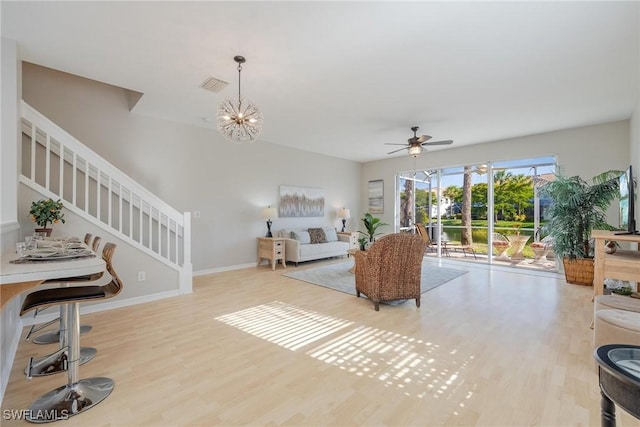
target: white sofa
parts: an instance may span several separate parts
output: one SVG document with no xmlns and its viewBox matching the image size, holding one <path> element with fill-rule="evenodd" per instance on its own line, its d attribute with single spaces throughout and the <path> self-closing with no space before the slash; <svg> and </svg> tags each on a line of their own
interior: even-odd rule
<svg viewBox="0 0 640 427">
<path fill-rule="evenodd" d="M 327 243 L 310 243 L 308 239 L 308 229 L 285 229 L 278 232 L 278 237 L 285 238 L 285 260 L 288 262 L 293 262 L 297 264 L 301 262 L 326 258 L 340 256 L 346 256 L 350 246 L 349 241 L 349 236 L 337 234 L 335 229 L 328 227 L 319 227 L 324 229 L 327 239 Z"/>
</svg>

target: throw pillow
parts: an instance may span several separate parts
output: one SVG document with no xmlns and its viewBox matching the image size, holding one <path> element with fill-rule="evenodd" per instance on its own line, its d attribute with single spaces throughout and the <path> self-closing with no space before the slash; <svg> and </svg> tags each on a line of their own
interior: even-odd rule
<svg viewBox="0 0 640 427">
<path fill-rule="evenodd" d="M 324 231 L 322 228 L 309 228 L 308 230 L 310 237 L 310 243 L 313 244 L 321 243 L 325 243 L 327 242 Z"/>
<path fill-rule="evenodd" d="M 305 231 L 291 231 L 291 238 L 298 241 L 301 244 L 307 244 L 311 243 L 311 240 L 309 232 Z"/>
<path fill-rule="evenodd" d="M 337 233 L 335 229 L 333 228 L 324 228 L 323 230 L 325 234 L 326 241 L 329 242 L 338 241 Z"/>
</svg>

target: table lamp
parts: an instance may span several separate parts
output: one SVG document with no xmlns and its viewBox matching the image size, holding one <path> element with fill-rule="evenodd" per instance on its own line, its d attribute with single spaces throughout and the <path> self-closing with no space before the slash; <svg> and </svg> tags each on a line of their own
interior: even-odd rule
<svg viewBox="0 0 640 427">
<path fill-rule="evenodd" d="M 269 206 L 267 207 L 262 209 L 262 215 L 263 219 L 267 220 L 266 222 L 268 230 L 266 236 L 264 237 L 273 237 L 271 230 L 272 221 L 270 220 L 273 218 L 278 218 L 277 209 Z"/>
<path fill-rule="evenodd" d="M 342 228 L 341 232 L 345 232 L 346 224 L 346 220 L 351 217 L 350 216 L 350 210 L 345 208 L 338 209 L 338 213 L 337 217 L 342 218 Z"/>
</svg>

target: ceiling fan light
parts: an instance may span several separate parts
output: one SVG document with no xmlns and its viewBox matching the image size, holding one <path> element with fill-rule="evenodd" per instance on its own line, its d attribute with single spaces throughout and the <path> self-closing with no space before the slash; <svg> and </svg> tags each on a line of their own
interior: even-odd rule
<svg viewBox="0 0 640 427">
<path fill-rule="evenodd" d="M 422 147 L 419 145 L 413 145 L 408 148 L 408 152 L 411 156 L 416 157 L 420 155 L 422 151 Z"/>
</svg>

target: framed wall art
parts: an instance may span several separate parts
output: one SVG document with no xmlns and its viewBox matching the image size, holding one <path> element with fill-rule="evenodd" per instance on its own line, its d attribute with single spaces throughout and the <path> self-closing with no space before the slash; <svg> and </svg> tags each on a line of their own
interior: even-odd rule
<svg viewBox="0 0 640 427">
<path fill-rule="evenodd" d="M 373 180 L 368 182 L 368 195 L 369 205 L 368 209 L 370 213 L 375 214 L 380 214 L 384 213 L 384 195 L 383 180 Z"/>
<path fill-rule="evenodd" d="M 324 217 L 325 198 L 323 189 L 315 188 L 282 185 L 280 186 L 279 217 Z"/>
</svg>

